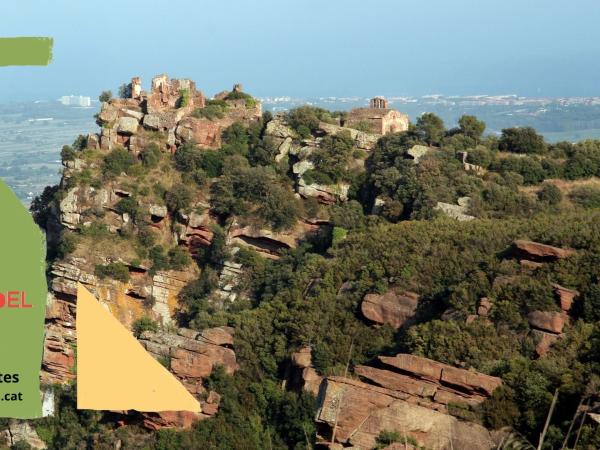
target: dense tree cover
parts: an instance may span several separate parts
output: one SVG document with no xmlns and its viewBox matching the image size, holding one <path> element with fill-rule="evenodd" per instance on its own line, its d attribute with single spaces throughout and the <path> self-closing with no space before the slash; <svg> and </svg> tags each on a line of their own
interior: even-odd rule
<svg viewBox="0 0 600 450">
<path fill-rule="evenodd" d="M 286 115 L 286 119 L 290 126 L 303 138 L 307 138 L 311 136 L 311 133 L 317 132 L 320 121 L 329 123 L 333 122 L 333 116 L 331 112 L 325 109 L 321 108 L 307 106 L 303 106 L 291 110 Z"/>
<path fill-rule="evenodd" d="M 300 449 L 314 444 L 314 397 L 281 388 L 291 353 L 306 344 L 313 348 L 313 364 L 321 375 L 342 374 L 351 348 L 350 369 L 379 355 L 409 352 L 502 377 L 505 383 L 485 404 L 469 413 L 469 418 L 494 429 L 509 425 L 536 443 L 555 389 L 559 389 L 558 405 L 548 433 L 547 448 L 559 448 L 578 402 L 596 391 L 600 374 L 600 277 L 596 271 L 600 260 L 600 191 L 587 182 L 565 188 L 550 178 L 573 180 L 600 175 L 600 141 L 547 145 L 535 131 L 521 128 L 504 130 L 500 139 L 483 135 L 486 125 L 473 116 L 462 116 L 456 128 L 446 130 L 440 118 L 426 113 L 407 132 L 383 136 L 366 159 L 364 172 L 350 171 L 354 156 L 354 145 L 347 135 L 325 136 L 318 130 L 320 121 L 332 121 L 335 114 L 317 108 L 303 107 L 287 112 L 286 119 L 297 134 L 294 139 L 319 138 L 322 146 L 309 157 L 315 168 L 306 175 L 321 183 L 351 182 L 350 201 L 328 206 L 295 198 L 289 169 L 296 159 L 275 163 L 276 147 L 264 134 L 265 120 L 248 127 L 234 124 L 224 132 L 222 149 L 201 151 L 192 142 L 179 146 L 171 162 L 180 178 L 166 187 L 156 184 L 153 193 L 165 203 L 172 217 L 189 213 L 196 198 L 204 194 L 219 217 L 212 244 L 197 256 L 201 275 L 180 292 L 180 325 L 199 329 L 226 324 L 235 328 L 235 349 L 240 368 L 232 378 L 218 369 L 204 384 L 223 395 L 219 415 L 184 432 L 162 430 L 138 445 L 120 431 L 125 448 Z M 234 219 L 242 224 L 281 230 L 292 228 L 302 216 L 327 218 L 331 225 L 327 232 L 283 253 L 279 260 L 266 260 L 247 248 L 231 255 L 224 230 Z M 392 288 L 414 290 L 421 298 L 416 324 L 396 332 L 388 326 L 374 327 L 360 315 L 360 302 L 366 293 L 383 293 Z M 535 340 L 525 316 L 534 310 L 558 311 L 552 282 L 580 291 L 564 336 L 543 359 L 535 359 Z M 97 449 L 113 435 L 101 416 L 73 412 L 68 393 L 61 393 L 59 418 L 44 419 L 50 448 L 75 448 L 74 442 L 93 432 Z M 577 250 L 575 256 L 534 269 L 524 268 L 508 251 L 514 239 L 530 239 Z M 150 228 L 140 220 L 133 239 L 139 252 L 151 261 L 153 270 L 183 267 L 191 262 L 182 249 L 158 244 Z M 222 262 L 231 258 L 243 264 L 242 297 L 227 308 L 212 300 Z M 116 149 L 104 157 L 103 168 L 109 177 L 166 163 L 150 146 L 136 160 Z M 460 222 L 443 217 L 436 207 L 438 202 L 456 204 L 461 197 L 471 197 L 468 213 L 480 220 Z M 589 423 L 582 428 L 579 449 L 599 448 L 600 436 Z M 493 303 L 488 319 L 465 323 L 485 295 Z M 136 219 L 140 192 L 119 201 L 117 210 Z M 122 277 L 120 265 L 97 266 L 98 276 Z M 43 220 L 50 214 L 45 201 L 34 202 L 33 215 Z M 380 446 L 398 440 L 397 429 L 378 436 Z M 409 151 L 416 144 L 429 148 L 416 164 Z M 466 162 L 485 170 L 465 170 L 462 151 L 467 151 Z M 93 224 L 81 233 L 106 233 Z M 74 245 L 65 237 L 63 255 Z M 44 197 L 53 198 L 57 192 L 47 191 Z M 453 310 L 450 321 L 442 313 Z M 140 330 L 154 324 L 138 323 Z"/>
<path fill-rule="evenodd" d="M 542 136 L 538 134 L 532 127 L 515 127 L 515 128 L 502 129 L 502 136 L 499 142 L 499 148 L 508 152 L 521 153 L 543 153 L 546 151 L 547 147 Z"/>
<path fill-rule="evenodd" d="M 234 215 L 247 220 L 257 219 L 277 230 L 289 228 L 295 224 L 300 214 L 301 208 L 290 187 L 285 182 L 280 180 L 276 172 L 270 168 L 261 166 L 251 167 L 247 161 L 239 157 L 232 157 L 226 161 L 227 169 L 224 174 L 211 188 L 211 201 L 213 210 L 220 215 Z"/>
</svg>

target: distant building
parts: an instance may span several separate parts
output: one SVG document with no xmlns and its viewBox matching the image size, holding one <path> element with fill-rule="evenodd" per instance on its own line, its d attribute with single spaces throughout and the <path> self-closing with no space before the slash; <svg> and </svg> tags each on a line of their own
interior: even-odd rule
<svg viewBox="0 0 600 450">
<path fill-rule="evenodd" d="M 385 134 L 406 131 L 409 125 L 409 117 L 393 109 L 389 108 L 388 101 L 382 97 L 374 97 L 370 102 L 369 107 L 352 109 L 348 114 L 344 121 L 343 126 L 360 129 L 367 127 L 374 133 L 385 135 Z"/>
<path fill-rule="evenodd" d="M 77 96 L 72 95 L 68 96 L 63 96 L 58 100 L 64 105 L 68 106 L 91 107 L 91 97 L 87 96 Z"/>
</svg>

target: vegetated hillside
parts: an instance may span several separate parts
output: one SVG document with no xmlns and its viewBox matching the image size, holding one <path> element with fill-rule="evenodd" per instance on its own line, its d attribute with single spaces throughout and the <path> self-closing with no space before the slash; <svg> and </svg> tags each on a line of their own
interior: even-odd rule
<svg viewBox="0 0 600 450">
<path fill-rule="evenodd" d="M 405 132 L 379 136 L 364 122 L 353 129 L 343 126 L 345 114 L 305 106 L 275 117 L 260 114 L 260 104 L 237 88 L 207 101 L 189 82 L 164 79 L 148 93 L 124 89 L 124 99 L 107 99 L 98 118 L 102 133 L 79 138 L 62 152 L 65 169 L 60 186 L 47 189 L 32 205 L 32 212 L 49 235 L 49 275 L 53 296 L 49 306 L 43 380 L 54 387 L 56 415 L 31 424 L 50 448 L 113 448 L 117 440 L 123 448 L 217 448 L 222 449 L 343 447 L 384 448 L 396 441 L 433 448 L 508 448 L 527 439 L 536 446 L 556 390 L 558 396 L 543 448 L 564 448 L 593 449 L 600 447 L 595 418 L 598 381 L 600 218 L 600 141 L 549 145 L 531 128 L 506 129 L 500 139 L 485 136 L 485 124 L 470 116 L 462 117 L 459 128 L 447 130 L 437 115 L 425 114 Z M 86 284 L 203 403 L 202 417 L 176 417 L 75 411 L 72 386 L 75 342 L 69 337 L 75 311 L 72 286 L 78 281 Z"/>
</svg>

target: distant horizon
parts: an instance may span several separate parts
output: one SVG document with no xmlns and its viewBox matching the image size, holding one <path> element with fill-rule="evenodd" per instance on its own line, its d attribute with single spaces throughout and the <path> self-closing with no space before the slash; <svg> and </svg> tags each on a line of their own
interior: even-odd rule
<svg viewBox="0 0 600 450">
<path fill-rule="evenodd" d="M 236 0 L 208 0 L 201 2 L 173 0 L 167 3 L 144 0 L 105 0 L 100 10 L 94 2 L 20 0 L 18 8 L 5 8 L 0 23 L 3 36 L 49 36 L 54 38 L 53 62 L 47 67 L 0 67 L 0 101 L 56 98 L 67 92 L 86 92 L 95 99 L 106 88 L 115 92 L 119 85 L 139 75 L 147 86 L 154 75 L 165 72 L 174 78 L 193 78 L 203 92 L 212 95 L 241 81 L 254 96 L 335 97 L 383 95 L 421 96 L 434 92 L 465 96 L 475 92 L 512 93 L 520 96 L 550 98 L 600 96 L 600 29 L 596 23 L 600 13 L 600 2 L 589 0 L 562 2 L 507 0 L 503 1 L 459 0 L 450 3 L 443 0 L 413 3 L 384 0 L 369 3 L 359 0 L 345 0 L 286 2 L 263 0 L 259 4 Z"/>
<path fill-rule="evenodd" d="M 441 97 L 449 99 L 456 98 L 472 98 L 485 97 L 490 98 L 494 97 L 499 98 L 503 98 L 514 97 L 518 99 L 543 100 L 586 99 L 600 99 L 600 94 L 586 96 L 582 95 L 562 96 L 523 95 L 511 93 L 489 93 L 467 94 L 462 95 L 456 94 L 431 93 L 429 94 L 416 95 L 406 94 L 395 94 L 383 95 L 379 94 L 367 95 L 352 94 L 343 96 L 329 95 L 308 95 L 304 96 L 285 94 L 273 94 L 261 96 L 253 96 L 262 101 L 266 99 L 286 98 L 292 100 L 328 99 L 328 98 L 340 100 L 345 99 L 368 99 L 379 96 L 396 101 L 403 98 L 410 99 L 421 99 L 426 98 Z M 82 96 L 91 98 L 92 103 L 101 103 L 98 99 L 99 94 L 79 93 L 63 93 L 56 97 L 34 98 L 16 98 L 12 100 L 4 100 L 0 99 L 0 104 L 17 103 L 60 102 L 61 96 Z M 211 98 L 219 92 L 209 95 L 203 91 L 204 95 L 208 98 Z M 75 106 L 64 105 L 70 107 L 77 107 Z M 114 90 L 108 89 L 104 90 L 111 90 L 115 94 Z M 244 90 L 250 94 L 254 93 Z"/>
</svg>

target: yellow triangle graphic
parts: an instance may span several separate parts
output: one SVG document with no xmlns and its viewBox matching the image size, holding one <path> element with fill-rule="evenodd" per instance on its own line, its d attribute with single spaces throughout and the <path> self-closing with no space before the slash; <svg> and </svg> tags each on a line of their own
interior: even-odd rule
<svg viewBox="0 0 600 450">
<path fill-rule="evenodd" d="M 201 412 L 199 403 L 172 374 L 149 354 L 135 338 L 109 311 L 104 308 L 86 288 L 78 283 L 76 327 L 77 331 L 77 409 L 108 410 L 135 410 L 143 412 L 176 411 Z"/>
</svg>

